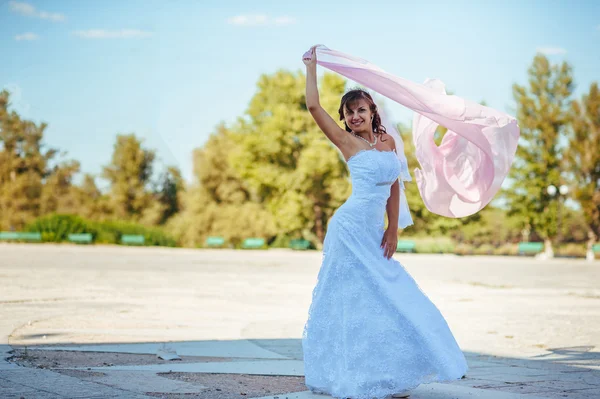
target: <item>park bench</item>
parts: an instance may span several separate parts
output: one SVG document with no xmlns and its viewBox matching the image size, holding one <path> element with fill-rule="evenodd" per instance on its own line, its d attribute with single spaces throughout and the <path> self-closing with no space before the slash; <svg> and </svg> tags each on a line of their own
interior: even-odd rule
<svg viewBox="0 0 600 399">
<path fill-rule="evenodd" d="M 37 232 L 0 232 L 0 241 L 29 241 L 29 242 L 33 241 L 40 242 L 42 239 L 41 233 Z"/>
<path fill-rule="evenodd" d="M 311 245 L 310 241 L 303 239 L 294 239 L 290 241 L 289 246 L 291 249 L 298 250 L 305 250 L 309 249 Z"/>
<path fill-rule="evenodd" d="M 264 247 L 266 241 L 262 238 L 246 238 L 242 243 L 242 248 L 245 249 L 258 249 Z"/>
<path fill-rule="evenodd" d="M 544 248 L 544 244 L 541 242 L 520 242 L 518 245 L 518 254 L 521 255 L 532 254 L 536 254 L 542 252 Z"/>
<path fill-rule="evenodd" d="M 598 244 L 593 244 L 591 249 L 592 251 L 592 258 L 590 259 L 594 259 L 595 257 L 595 255 L 600 254 L 600 243 L 596 243 Z"/>
<path fill-rule="evenodd" d="M 396 252 L 415 252 L 416 250 L 416 244 L 414 241 L 410 240 L 399 240 L 397 244 Z"/>
<path fill-rule="evenodd" d="M 145 239 L 143 235 L 122 235 L 121 238 L 121 244 L 128 245 L 144 245 L 145 241 Z"/>
<path fill-rule="evenodd" d="M 69 234 L 68 237 L 68 241 L 71 242 L 79 244 L 87 244 L 92 243 L 93 239 L 93 238 L 92 234 L 88 233 L 79 233 L 75 234 Z"/>
<path fill-rule="evenodd" d="M 209 236 L 205 241 L 205 246 L 208 247 L 221 247 L 225 244 L 225 240 L 223 237 L 217 236 Z"/>
</svg>

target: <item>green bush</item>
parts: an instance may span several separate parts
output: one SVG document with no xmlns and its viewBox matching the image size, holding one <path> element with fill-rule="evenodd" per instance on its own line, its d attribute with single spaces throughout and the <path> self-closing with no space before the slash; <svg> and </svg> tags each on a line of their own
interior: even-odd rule
<svg viewBox="0 0 600 399">
<path fill-rule="evenodd" d="M 580 244 L 570 243 L 563 246 L 560 246 L 554 250 L 555 256 L 572 257 L 586 257 L 586 244 Z"/>
<path fill-rule="evenodd" d="M 514 256 L 518 255 L 518 244 L 516 244 L 506 243 L 494 249 L 493 254 L 496 255 L 510 255 Z"/>
<path fill-rule="evenodd" d="M 176 240 L 164 233 L 160 228 L 154 227 L 148 227 L 131 222 L 117 221 L 106 221 L 102 222 L 96 222 L 94 225 L 98 232 L 96 242 L 101 243 L 106 243 L 115 244 L 120 243 L 120 239 L 122 235 L 143 235 L 145 240 L 145 246 L 167 246 L 172 247 L 177 246 Z"/>
<path fill-rule="evenodd" d="M 284 234 L 280 234 L 275 237 L 272 242 L 268 243 L 269 248 L 288 248 L 290 242 L 292 238 L 289 236 Z"/>
<path fill-rule="evenodd" d="M 483 244 L 474 248 L 473 254 L 476 255 L 492 255 L 495 248 L 490 244 Z"/>
<path fill-rule="evenodd" d="M 93 241 L 97 243 L 114 244 L 119 244 L 121 236 L 125 234 L 142 235 L 144 236 L 146 246 L 168 246 L 172 247 L 177 245 L 177 241 L 165 233 L 160 228 L 154 227 L 148 227 L 130 222 L 118 221 L 109 221 L 97 222 L 86 220 L 78 216 L 74 215 L 53 214 L 36 219 L 26 227 L 26 231 L 35 232 L 41 232 L 43 242 L 60 242 L 67 241 L 69 234 L 84 233 L 92 233 Z"/>
<path fill-rule="evenodd" d="M 474 247 L 471 245 L 463 243 L 457 244 L 454 250 L 454 253 L 458 255 L 472 255 L 474 252 Z"/>
<path fill-rule="evenodd" d="M 295 236 L 293 237 L 284 234 L 274 237 L 271 242 L 267 241 L 268 248 L 290 248 L 292 241 L 300 239 L 304 239 L 305 238 Z M 309 240 L 310 245 L 307 249 L 315 249 L 314 243 Z"/>
<path fill-rule="evenodd" d="M 33 232 L 40 232 L 42 237 L 42 241 L 47 242 L 59 242 L 66 241 L 69 234 L 86 233 L 91 233 L 93 237 L 97 234 L 97 231 L 91 226 L 89 222 L 78 216 L 74 215 L 53 214 L 47 216 L 41 217 L 26 226 L 26 231 Z"/>
<path fill-rule="evenodd" d="M 445 237 L 418 238 L 411 238 L 413 237 L 407 239 L 414 240 L 416 245 L 415 250 L 418 253 L 453 253 L 455 245 L 452 239 Z"/>
<path fill-rule="evenodd" d="M 491 244 L 485 243 L 477 246 L 464 243 L 459 243 L 455 248 L 454 253 L 458 255 L 518 255 L 518 245 L 516 244 L 507 243 L 500 246 L 496 247 Z"/>
</svg>

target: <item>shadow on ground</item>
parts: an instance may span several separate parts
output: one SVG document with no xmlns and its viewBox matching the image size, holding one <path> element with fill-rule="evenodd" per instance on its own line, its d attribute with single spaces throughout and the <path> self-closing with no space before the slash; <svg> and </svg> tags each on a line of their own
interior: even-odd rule
<svg viewBox="0 0 600 399">
<path fill-rule="evenodd" d="M 167 342 L 120 342 L 97 344 L 83 344 L 75 343 L 48 345 L 12 346 L 11 356 L 7 360 L 25 367 L 42 368 L 87 381 L 96 382 L 142 394 L 181 394 L 188 398 L 213 398 L 226 399 L 260 397 L 304 390 L 301 339 L 249 339 L 241 340 L 173 341 Z M 547 349 L 547 353 L 527 358 L 502 357 L 483 353 L 464 352 L 470 369 L 464 379 L 443 383 L 464 389 L 482 389 L 496 392 L 528 394 L 545 397 L 596 398 L 600 389 L 600 352 L 594 351 L 593 345 Z M 448 396 L 440 392 L 435 396 L 412 396 L 425 398 L 462 397 L 457 391 Z M 166 360 L 158 358 L 158 352 L 176 354 L 178 360 Z M 127 373 L 126 381 L 116 377 L 120 372 L 123 377 Z M 141 383 L 136 385 L 136 378 L 141 379 Z M 158 381 L 151 385 L 152 377 Z M 181 385 L 168 385 L 176 382 Z M 152 391 L 146 390 L 155 385 Z"/>
</svg>

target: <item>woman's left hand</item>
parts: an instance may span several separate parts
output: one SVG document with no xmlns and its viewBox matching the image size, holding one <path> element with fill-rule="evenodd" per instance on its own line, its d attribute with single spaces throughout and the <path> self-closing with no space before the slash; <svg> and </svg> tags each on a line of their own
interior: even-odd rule
<svg viewBox="0 0 600 399">
<path fill-rule="evenodd" d="M 389 260 L 396 251 L 398 239 L 397 238 L 397 230 L 391 229 L 388 228 L 385 232 L 382 239 L 381 248 L 384 248 L 384 256 Z"/>
<path fill-rule="evenodd" d="M 316 49 L 316 45 L 310 48 L 303 56 L 303 60 L 304 64 L 308 67 L 312 66 L 316 66 L 317 58 Z"/>
</svg>

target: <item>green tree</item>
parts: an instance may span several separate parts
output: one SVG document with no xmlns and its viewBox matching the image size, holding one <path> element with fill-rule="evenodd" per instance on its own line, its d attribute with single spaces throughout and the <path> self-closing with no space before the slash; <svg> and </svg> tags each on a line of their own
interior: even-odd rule
<svg viewBox="0 0 600 399">
<path fill-rule="evenodd" d="M 181 197 L 184 190 L 185 190 L 184 181 L 178 168 L 171 166 L 161 174 L 158 184 L 158 189 L 156 193 L 157 200 L 164 208 L 159 224 L 163 224 L 170 218 L 179 212 L 181 208 Z"/>
<path fill-rule="evenodd" d="M 76 189 L 73 184 L 73 178 L 79 172 L 80 166 L 78 161 L 66 161 L 49 169 L 47 176 L 44 181 L 40 199 L 40 211 L 41 215 L 52 213 L 69 213 L 74 214 L 80 211 L 75 193 Z"/>
<path fill-rule="evenodd" d="M 170 218 L 180 210 L 181 206 L 181 194 L 184 187 L 180 171 L 175 167 L 171 166 L 161 173 L 157 181 L 153 183 L 154 188 L 152 189 L 151 200 L 148 206 L 145 208 L 139 221 L 144 225 L 151 226 L 163 225 Z"/>
<path fill-rule="evenodd" d="M 589 93 L 583 96 L 582 101 L 573 101 L 572 107 L 573 121 L 567 154 L 567 159 L 572 178 L 571 182 L 574 187 L 573 196 L 581 204 L 585 220 L 589 227 L 589 239 L 588 246 L 591 247 L 600 234 L 600 92 L 597 81 L 590 85 Z"/>
<path fill-rule="evenodd" d="M 258 200 L 264 204 L 275 220 L 278 234 L 292 236 L 301 236 L 320 245 L 324 239 L 327 222 L 335 210 L 346 199 L 350 192 L 347 170 L 338 150 L 330 143 L 315 123 L 307 110 L 305 98 L 305 74 L 280 71 L 272 75 L 264 75 L 259 79 L 257 92 L 251 101 L 245 119 L 240 119 L 235 129 L 238 145 L 234 149 L 231 156 L 232 165 L 241 177 L 258 196 Z M 320 82 L 321 105 L 331 114 L 335 116 L 345 87 L 345 81 L 336 75 L 325 73 Z"/>
<path fill-rule="evenodd" d="M 43 213 L 68 209 L 70 205 L 71 181 L 73 176 L 79 169 L 78 163 L 73 161 L 61 161 L 56 157 L 60 154 L 57 149 L 47 148 L 43 142 L 44 133 L 47 127 L 46 123 L 35 124 L 34 122 L 22 119 L 14 110 L 9 110 L 10 104 L 10 93 L 5 90 L 0 92 L 0 229 L 9 229 L 20 230 L 29 222 Z"/>
<path fill-rule="evenodd" d="M 209 138 L 202 148 L 194 150 L 193 157 L 195 181 L 182 195 L 181 211 L 167 223 L 169 231 L 180 239 L 181 245 L 194 247 L 202 244 L 209 235 L 223 236 L 229 243 L 237 246 L 245 237 L 256 237 L 271 238 L 277 232 L 271 215 L 263 206 L 231 165 L 229 159 L 232 149 L 237 145 L 234 133 L 230 132 L 224 125 L 219 125 L 216 130 Z"/>
<path fill-rule="evenodd" d="M 77 214 L 87 219 L 99 221 L 108 220 L 112 218 L 113 212 L 114 210 L 111 205 L 109 196 L 101 192 L 96 183 L 95 178 L 93 175 L 86 173 L 83 177 L 81 184 L 73 187 L 73 194 L 76 204 L 73 208 L 77 210 Z"/>
<path fill-rule="evenodd" d="M 553 256 L 552 241 L 557 232 L 557 215 L 559 204 L 557 198 L 548 193 L 547 188 L 550 184 L 558 186 L 563 182 L 563 174 L 561 137 L 565 137 L 570 121 L 570 98 L 573 88 L 572 68 L 565 62 L 560 65 L 552 65 L 544 55 L 537 54 L 528 70 L 529 81 L 528 87 L 515 84 L 512 89 L 517 105 L 517 117 L 521 130 L 521 141 L 509 176 L 513 184 L 507 195 L 511 213 L 521 217 L 524 225 L 534 230 L 545 240 L 547 255 Z"/>
<path fill-rule="evenodd" d="M 196 149 L 193 154 L 194 175 L 196 179 L 197 185 L 201 186 L 207 193 L 212 201 L 218 204 L 222 203 L 241 204 L 248 201 L 258 199 L 253 197 L 247 185 L 232 166 L 230 161 L 231 153 L 237 145 L 237 139 L 236 134 L 227 129 L 222 123 L 216 129 L 202 148 Z"/>
<path fill-rule="evenodd" d="M 151 181 L 155 152 L 142 148 L 142 142 L 133 134 L 117 136 L 111 163 L 103 168 L 102 176 L 110 182 L 110 198 L 114 210 L 114 214 L 117 218 L 135 221 L 142 219 L 144 212 L 150 207 L 152 199 L 152 193 L 149 188 Z"/>
</svg>

